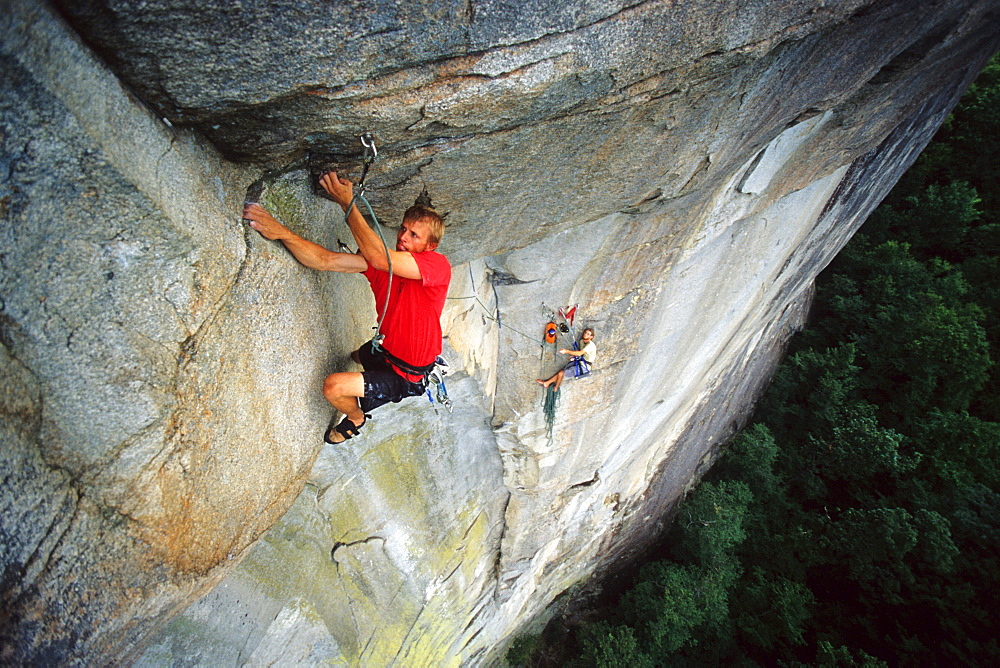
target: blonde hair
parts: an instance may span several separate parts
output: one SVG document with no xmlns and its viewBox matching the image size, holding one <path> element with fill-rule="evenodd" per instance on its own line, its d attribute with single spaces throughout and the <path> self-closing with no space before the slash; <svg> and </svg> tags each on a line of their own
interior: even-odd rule
<svg viewBox="0 0 1000 668">
<path fill-rule="evenodd" d="M 423 222 L 428 226 L 429 234 L 429 240 L 431 243 L 438 244 L 443 236 L 445 229 L 444 223 L 442 217 L 432 208 L 419 204 L 414 204 L 405 211 L 403 217 L 403 222 Z"/>
</svg>

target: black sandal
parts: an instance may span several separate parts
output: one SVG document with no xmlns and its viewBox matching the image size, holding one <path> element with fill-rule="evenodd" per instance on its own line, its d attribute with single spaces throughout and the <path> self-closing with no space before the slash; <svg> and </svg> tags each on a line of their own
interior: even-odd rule
<svg viewBox="0 0 1000 668">
<path fill-rule="evenodd" d="M 325 443 L 336 445 L 350 439 L 356 435 L 360 435 L 360 429 L 366 424 L 367 419 L 371 417 L 369 414 L 363 414 L 363 421 L 361 425 L 355 425 L 346 415 L 338 425 L 329 427 L 324 437 Z M 344 437 L 344 441 L 332 441 L 330 436 L 335 431 Z"/>
</svg>

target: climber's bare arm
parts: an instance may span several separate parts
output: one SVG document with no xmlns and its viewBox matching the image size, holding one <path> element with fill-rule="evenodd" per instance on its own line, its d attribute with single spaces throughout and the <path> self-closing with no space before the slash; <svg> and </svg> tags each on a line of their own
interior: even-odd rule
<svg viewBox="0 0 1000 668">
<path fill-rule="evenodd" d="M 368 267 L 368 263 L 362 256 L 348 253 L 333 252 L 294 233 L 275 219 L 269 212 L 258 204 L 249 204 L 244 208 L 243 217 L 250 220 L 250 225 L 267 239 L 280 240 L 299 262 L 305 266 L 313 269 L 351 273 L 364 272 Z"/>
<path fill-rule="evenodd" d="M 558 351 L 562 354 L 565 354 L 573 356 L 580 356 L 584 355 L 584 351 L 565 349 L 561 349 Z"/>
<path fill-rule="evenodd" d="M 360 253 L 369 264 L 377 269 L 388 271 L 389 265 L 386 256 L 386 248 L 378 234 L 369 226 L 355 203 L 346 219 L 358 246 Z M 340 177 L 334 172 L 327 172 L 320 177 L 320 186 L 346 211 L 353 198 L 353 183 L 347 179 Z M 410 252 L 389 249 L 392 262 L 392 274 L 399 276 L 418 280 L 423 279 L 418 265 Z M 390 246 L 395 245 L 391 240 L 386 240 Z"/>
</svg>

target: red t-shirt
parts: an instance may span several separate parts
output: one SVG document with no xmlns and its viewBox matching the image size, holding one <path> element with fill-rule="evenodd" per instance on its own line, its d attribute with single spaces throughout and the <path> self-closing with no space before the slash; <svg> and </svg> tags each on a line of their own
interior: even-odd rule
<svg viewBox="0 0 1000 668">
<path fill-rule="evenodd" d="M 380 331 L 385 335 L 382 345 L 388 352 L 414 367 L 426 366 L 433 363 L 442 350 L 442 334 L 440 320 L 447 295 L 451 276 L 451 267 L 446 257 L 435 251 L 427 251 L 412 254 L 420 271 L 421 280 L 393 276 L 388 309 Z M 389 273 L 369 267 L 363 274 L 368 279 L 375 298 L 377 317 L 381 316 L 385 303 Z M 422 378 L 405 373 L 393 367 L 400 375 L 415 382 Z"/>
</svg>

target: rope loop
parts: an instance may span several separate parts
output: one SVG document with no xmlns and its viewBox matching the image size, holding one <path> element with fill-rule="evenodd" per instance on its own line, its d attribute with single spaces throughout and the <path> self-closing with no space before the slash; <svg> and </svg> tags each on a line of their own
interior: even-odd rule
<svg viewBox="0 0 1000 668">
<path fill-rule="evenodd" d="M 388 279 L 385 303 L 380 316 L 375 327 L 375 334 L 372 339 L 372 346 L 373 352 L 381 352 L 381 343 L 386 336 L 380 332 L 387 313 L 392 287 L 393 271 L 391 253 L 380 223 L 371 206 L 365 197 L 365 187 L 364 182 L 370 168 L 377 156 L 378 152 L 372 132 L 364 132 L 359 138 L 364 149 L 362 177 L 355 186 L 351 202 L 345 211 L 345 222 L 349 228 L 348 220 L 351 212 L 357 201 L 364 205 L 383 245 L 388 266 Z M 358 205 L 358 214 L 365 218 Z"/>
</svg>

